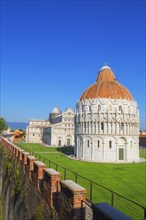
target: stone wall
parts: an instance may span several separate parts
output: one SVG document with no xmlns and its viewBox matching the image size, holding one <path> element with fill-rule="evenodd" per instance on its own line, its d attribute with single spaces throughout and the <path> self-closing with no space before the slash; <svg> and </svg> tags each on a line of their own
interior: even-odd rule
<svg viewBox="0 0 146 220">
<path fill-rule="evenodd" d="M 139 161 L 139 114 L 136 102 L 127 100 L 119 99 L 97 98 L 92 100 L 88 99 L 79 101 L 76 106 L 75 127 L 75 154 L 78 159 L 89 160 L 101 162 L 109 162 L 118 163 L 135 162 Z"/>
<path fill-rule="evenodd" d="M 4 220 L 23 220 L 44 219 L 46 220 L 51 219 L 58 220 L 85 219 L 83 214 L 85 206 L 81 206 L 81 200 L 86 201 L 86 190 L 82 187 L 70 180 L 61 181 L 61 174 L 55 170 L 50 168 L 46 168 L 46 165 L 34 157 L 30 156 L 28 152 L 24 152 L 23 150 L 4 138 L 2 138 L 1 141 L 3 147 L 3 151 L 1 151 L 1 155 L 3 163 L 2 170 L 2 195 L 4 215 Z"/>
</svg>

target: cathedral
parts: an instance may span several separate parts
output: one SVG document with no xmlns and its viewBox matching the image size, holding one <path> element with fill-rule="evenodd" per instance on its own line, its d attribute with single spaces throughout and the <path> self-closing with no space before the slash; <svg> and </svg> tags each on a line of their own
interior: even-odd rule
<svg viewBox="0 0 146 220">
<path fill-rule="evenodd" d="M 63 145 L 69 146 L 74 145 L 74 113 L 72 109 L 67 107 L 66 111 L 62 113 L 62 112 L 58 106 L 55 106 L 51 113 L 49 115 L 49 119 L 47 120 L 39 120 L 33 119 L 29 120 L 29 124 L 26 130 L 26 142 L 31 143 L 44 143 L 48 145 L 55 146 L 65 146 Z"/>
<path fill-rule="evenodd" d="M 113 70 L 109 66 L 105 65 L 100 70 L 96 82 L 90 86 L 84 91 L 76 105 L 75 124 L 75 154 L 76 158 L 83 160 L 105 162 L 114 162 L 118 163 L 123 162 L 135 162 L 139 160 L 139 112 L 137 108 L 137 104 L 130 93 L 127 88 L 120 84 L 115 77 Z"/>
</svg>

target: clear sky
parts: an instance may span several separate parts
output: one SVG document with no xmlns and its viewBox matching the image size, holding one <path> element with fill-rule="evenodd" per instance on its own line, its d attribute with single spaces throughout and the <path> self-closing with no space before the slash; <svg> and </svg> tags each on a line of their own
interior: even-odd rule
<svg viewBox="0 0 146 220">
<path fill-rule="evenodd" d="M 112 68 L 118 81 L 130 91 L 137 102 L 140 113 L 140 129 L 146 129 L 146 95 L 145 66 L 145 45 L 146 34 L 145 29 L 145 0 L 140 0 L 92 1 L 81 0 L 55 1 L 43 1 L 23 0 L 25 1 L 2 0 L 1 3 L 1 116 L 8 121 L 23 121 L 27 122 L 29 118 L 34 119 L 48 119 L 48 115 L 57 103 L 63 112 L 67 106 L 75 109 L 76 104 L 84 90 L 90 85 L 95 82 L 99 69 L 103 66 L 105 62 Z"/>
</svg>

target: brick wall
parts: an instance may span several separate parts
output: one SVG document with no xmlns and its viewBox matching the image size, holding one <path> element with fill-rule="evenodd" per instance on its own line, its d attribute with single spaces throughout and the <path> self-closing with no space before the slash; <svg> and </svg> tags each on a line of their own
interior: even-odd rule
<svg viewBox="0 0 146 220">
<path fill-rule="evenodd" d="M 3 199 L 7 198 L 3 206 L 7 207 L 4 212 L 6 217 L 10 220 L 17 219 L 21 220 L 25 219 L 29 220 L 36 214 L 38 209 L 38 215 L 40 215 L 40 209 L 47 220 L 48 219 L 70 220 L 72 219 L 77 220 L 81 219 L 81 214 L 84 220 L 83 214 L 85 207 L 85 202 L 82 209 L 81 204 L 81 200 L 86 201 L 86 190 L 82 187 L 70 180 L 61 181 L 61 174 L 55 170 L 50 168 L 47 168 L 45 164 L 38 160 L 34 157 L 29 155 L 29 153 L 24 151 L 16 146 L 6 139 L 2 138 L 1 142 L 4 147 L 10 154 L 12 159 L 12 163 L 17 164 L 21 173 L 21 185 L 22 189 L 20 193 L 16 197 L 12 199 L 10 195 L 14 184 L 12 180 L 9 183 L 9 178 L 4 177 L 3 179 L 7 180 L 7 184 L 3 184 Z"/>
</svg>

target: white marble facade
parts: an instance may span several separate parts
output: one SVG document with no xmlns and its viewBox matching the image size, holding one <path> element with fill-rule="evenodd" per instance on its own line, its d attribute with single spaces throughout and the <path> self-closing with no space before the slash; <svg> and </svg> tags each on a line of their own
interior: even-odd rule
<svg viewBox="0 0 146 220">
<path fill-rule="evenodd" d="M 45 128 L 44 131 L 43 138 L 43 142 L 49 145 L 56 146 L 65 146 L 63 145 L 70 146 L 70 145 L 74 146 L 74 113 L 72 109 L 71 108 L 67 108 L 65 112 L 57 116 L 50 120 L 52 121 L 52 122 L 49 127 Z"/>
<path fill-rule="evenodd" d="M 31 119 L 30 119 L 29 122 L 29 124 L 26 129 L 26 142 L 31 143 L 42 143 L 43 133 L 44 128 L 49 126 L 50 125 L 50 121 L 48 120 Z"/>
<path fill-rule="evenodd" d="M 139 113 L 136 102 L 133 100 L 120 99 L 116 99 L 101 97 L 103 98 L 97 97 L 99 98 L 85 99 L 80 99 L 76 106 L 75 127 L 75 154 L 78 159 L 84 160 L 106 162 L 131 162 L 139 160 Z"/>
<path fill-rule="evenodd" d="M 50 114 L 48 120 L 31 120 L 29 121 L 29 125 L 26 130 L 26 142 L 33 143 L 44 143 L 53 146 L 62 146 L 66 145 L 69 146 L 74 145 L 74 113 L 72 109 L 71 108 L 67 108 L 65 112 L 62 113 L 62 112 L 57 105 Z"/>
</svg>

